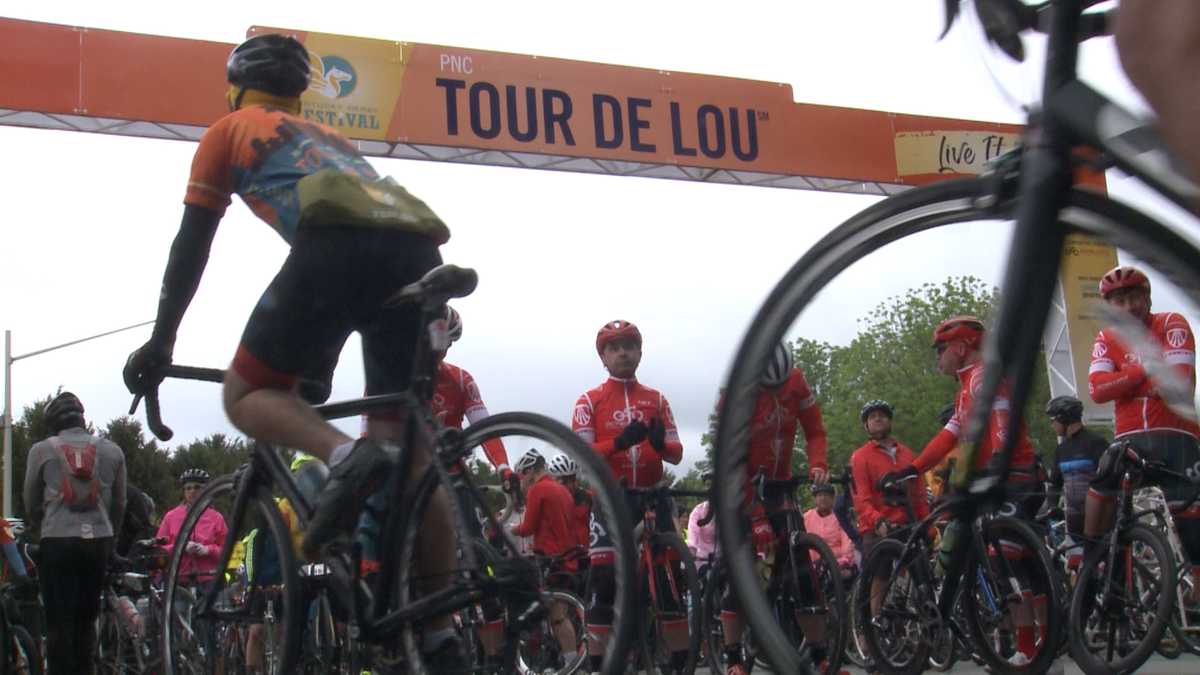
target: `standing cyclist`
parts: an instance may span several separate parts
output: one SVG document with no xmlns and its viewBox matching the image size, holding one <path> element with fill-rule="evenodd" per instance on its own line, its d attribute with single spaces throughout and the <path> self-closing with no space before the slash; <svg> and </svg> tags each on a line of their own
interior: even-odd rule
<svg viewBox="0 0 1200 675">
<path fill-rule="evenodd" d="M 560 454 L 548 461 L 547 469 L 551 476 L 555 477 L 572 495 L 573 503 L 573 511 L 571 521 L 571 526 L 575 536 L 575 544 L 581 547 L 586 554 L 590 546 L 590 524 L 593 501 L 591 493 L 580 485 L 578 478 L 578 465 L 571 457 L 565 454 Z M 589 560 L 585 557 L 580 562 L 585 565 Z"/>
<path fill-rule="evenodd" d="M 181 473 L 179 480 L 182 491 L 182 502 L 165 514 L 159 526 L 156 536 L 166 540 L 164 547 L 168 552 L 178 545 L 185 546 L 179 569 L 180 576 L 185 578 L 189 575 L 213 572 L 219 563 L 221 550 L 227 531 L 227 526 L 223 517 L 216 509 L 209 507 L 202 513 L 187 542 L 178 542 L 178 536 L 189 509 L 210 479 L 209 472 L 198 468 L 190 468 Z M 205 579 L 197 578 L 188 581 L 202 581 Z"/>
<path fill-rule="evenodd" d="M 1107 440 L 1084 426 L 1082 422 L 1083 402 L 1072 396 L 1058 396 L 1048 402 L 1045 411 L 1060 442 L 1055 450 L 1047 488 L 1046 502 L 1041 511 L 1046 512 L 1056 507 L 1060 493 L 1065 503 L 1065 514 L 1068 533 L 1075 542 L 1083 542 L 1085 505 L 1090 483 L 1095 475 L 1099 460 L 1108 446 Z"/>
<path fill-rule="evenodd" d="M 632 488 L 642 488 L 656 486 L 663 478 L 663 463 L 679 464 L 683 450 L 669 404 L 661 393 L 642 384 L 635 377 L 642 355 L 642 335 L 634 324 L 620 319 L 605 324 L 598 332 L 595 346 L 603 365 L 610 375 L 609 380 L 579 396 L 572 417 L 572 429 L 605 459 L 617 480 Z M 597 637 L 588 642 L 592 672 L 599 672 L 613 620 L 613 603 L 615 595 L 614 553 L 611 540 L 599 519 L 592 517 L 590 603 L 587 616 L 588 630 Z M 668 606 L 661 608 L 670 619 L 663 622 L 664 641 L 672 653 L 672 668 L 682 669 L 687 659 L 689 642 L 686 609 L 673 602 L 669 592 L 660 596 Z M 668 500 L 656 507 L 656 523 L 661 531 L 674 531 L 673 509 Z M 637 524 L 645 511 L 644 504 L 630 503 L 630 512 Z M 677 579 L 684 579 L 678 560 L 673 560 Z"/>
<path fill-rule="evenodd" d="M 438 249 L 450 233 L 434 212 L 390 179 L 382 179 L 351 142 L 332 128 L 301 117 L 300 95 L 309 87 L 310 57 L 304 46 L 292 36 L 259 33 L 232 50 L 226 66 L 229 113 L 210 126 L 199 142 L 192 164 L 182 221 L 166 266 L 155 327 L 150 340 L 128 357 L 123 376 L 134 394 L 156 387 L 162 367 L 170 363 L 179 323 L 198 286 L 219 221 L 235 193 L 291 246 L 290 254 L 250 316 L 223 386 L 224 408 L 237 429 L 257 440 L 306 451 L 331 465 L 330 479 L 321 493 L 304 541 L 304 554 L 315 559 L 332 538 L 351 534 L 365 498 L 381 488 L 393 465 L 395 452 L 385 451 L 382 440 L 400 438 L 407 416 L 402 408 L 371 412 L 368 438 L 355 440 L 317 415 L 298 393 L 300 375 L 329 371 L 351 331 L 362 335 L 367 394 L 395 393 L 408 387 L 412 352 L 420 333 L 418 306 L 385 307 L 386 299 L 442 262 Z M 433 667 L 455 668 L 464 661 L 448 615 L 427 622 L 421 645 Z M 454 537 L 432 537 L 420 547 L 418 567 L 430 581 L 430 592 L 448 582 L 455 558 Z M 448 499 L 440 492 L 427 515 L 426 532 L 452 532 Z M 413 447 L 412 476 L 420 476 L 429 460 L 428 447 Z"/>
<path fill-rule="evenodd" d="M 46 624 L 46 652 L 50 675 L 86 675 L 95 671 L 96 627 L 105 572 L 117 528 L 123 520 L 126 497 L 126 466 L 123 451 L 111 441 L 87 433 L 82 402 L 71 392 L 62 392 L 45 407 L 44 422 L 53 435 L 31 447 L 28 455 L 23 494 L 33 527 L 40 527 L 41 538 L 38 567 Z"/>
<path fill-rule="evenodd" d="M 1157 382 L 1147 374 L 1142 362 L 1145 356 L 1126 346 L 1111 328 L 1106 328 L 1096 335 L 1089 375 L 1089 388 L 1092 399 L 1097 403 L 1114 402 L 1115 440 L 1128 440 L 1143 457 L 1166 462 L 1167 468 L 1194 477 L 1200 467 L 1200 450 L 1197 443 L 1200 430 L 1194 420 L 1182 417 L 1170 408 L 1160 395 Z M 1148 331 L 1156 346 L 1156 357 L 1175 371 L 1189 386 L 1188 403 L 1190 407 L 1195 385 L 1195 340 L 1189 324 L 1182 315 L 1171 312 L 1152 313 L 1150 281 L 1143 272 L 1132 266 L 1119 266 L 1106 273 L 1099 283 L 1100 294 L 1111 307 L 1129 314 Z M 1115 495 L 1120 477 L 1113 472 L 1100 472 L 1092 482 L 1085 509 L 1085 535 L 1097 538 L 1111 528 L 1115 514 Z M 1200 580 L 1200 507 L 1194 505 L 1188 511 L 1175 515 L 1175 522 L 1191 563 L 1194 577 Z M 1185 500 L 1192 494 L 1189 481 L 1169 481 L 1161 486 L 1168 503 Z"/>
<path fill-rule="evenodd" d="M 947 424 L 924 448 L 913 464 L 900 470 L 898 476 L 925 472 L 940 463 L 959 443 L 971 413 L 975 394 L 982 386 L 985 376 L 982 352 L 985 325 L 975 316 L 959 315 L 944 320 L 933 330 L 933 347 L 936 352 L 938 370 L 945 375 L 957 378 L 960 384 L 955 403 L 955 413 Z M 1043 485 L 1039 482 L 1034 450 L 1023 422 L 1009 464 L 1008 487 L 1011 498 L 1001 506 L 1001 513 L 1032 521 L 1043 502 Z M 1045 589 L 1033 588 L 1016 602 L 1013 612 L 1017 650 L 1009 660 L 1015 665 L 1025 665 L 1036 655 L 1038 640 L 1045 641 L 1047 599 Z M 988 426 L 978 445 L 974 470 L 988 469 L 995 449 L 1002 448 L 1010 414 L 1007 383 L 1001 383 L 988 418 Z M 947 526 L 941 544 L 942 562 L 946 563 L 960 535 L 960 521 L 952 520 Z M 1018 576 L 1024 581 L 1041 581 L 1041 576 L 1018 569 Z M 1035 631 L 1035 616 L 1044 618 L 1036 624 L 1042 632 Z"/>
<path fill-rule="evenodd" d="M 761 473 L 768 481 L 786 481 L 792 478 L 792 462 L 798 429 L 803 429 L 809 466 L 809 478 L 817 485 L 825 484 L 828 478 L 827 437 L 820 408 L 801 370 L 794 366 L 792 351 L 786 343 L 780 343 L 776 347 L 760 380 L 758 396 L 749 426 L 750 435 L 747 466 L 748 477 L 753 478 Z M 775 547 L 774 569 L 786 569 L 790 550 L 787 514 L 792 508 L 791 490 L 767 487 L 764 491 L 765 504 L 753 504 L 751 517 L 755 540 Z M 728 675 L 743 675 L 748 671 L 742 662 L 744 622 L 741 608 L 730 586 L 722 597 L 721 617 Z M 830 655 L 825 653 L 825 621 L 821 616 L 801 616 L 796 620 L 812 649 L 812 657 L 822 672 L 826 671 Z M 809 590 L 800 587 L 797 592 L 805 596 Z"/>
</svg>

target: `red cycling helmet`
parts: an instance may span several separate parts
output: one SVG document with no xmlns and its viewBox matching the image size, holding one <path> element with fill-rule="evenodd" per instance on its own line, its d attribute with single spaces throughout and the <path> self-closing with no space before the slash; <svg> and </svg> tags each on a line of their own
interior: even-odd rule
<svg viewBox="0 0 1200 675">
<path fill-rule="evenodd" d="M 622 320 L 614 320 L 604 325 L 597 334 L 596 341 L 596 348 L 598 353 L 602 354 L 607 343 L 617 339 L 633 339 L 640 349 L 642 342 L 642 337 L 638 328 L 630 322 Z"/>
<path fill-rule="evenodd" d="M 967 315 L 957 315 L 946 319 L 933 330 L 933 346 L 957 340 L 963 342 L 972 347 L 977 347 L 983 338 L 984 330 L 983 322 L 975 316 Z"/>
<path fill-rule="evenodd" d="M 1101 279 L 1099 286 L 1101 296 L 1106 300 L 1111 293 L 1124 288 L 1143 287 L 1148 294 L 1151 288 L 1149 279 L 1144 273 L 1132 266 L 1118 266 L 1107 272 Z"/>
</svg>

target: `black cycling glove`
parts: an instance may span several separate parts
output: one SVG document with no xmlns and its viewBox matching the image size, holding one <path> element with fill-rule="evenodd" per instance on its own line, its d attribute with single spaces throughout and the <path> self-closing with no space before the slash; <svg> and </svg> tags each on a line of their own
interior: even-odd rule
<svg viewBox="0 0 1200 675">
<path fill-rule="evenodd" d="M 617 450 L 624 450 L 646 439 L 648 428 L 641 420 L 634 420 L 625 427 L 620 434 L 614 440 L 614 448 Z"/>
<path fill-rule="evenodd" d="M 647 428 L 647 437 L 652 447 L 657 451 L 662 451 L 665 447 L 665 440 L 666 430 L 665 425 L 662 420 L 658 418 L 653 418 Z"/>
</svg>

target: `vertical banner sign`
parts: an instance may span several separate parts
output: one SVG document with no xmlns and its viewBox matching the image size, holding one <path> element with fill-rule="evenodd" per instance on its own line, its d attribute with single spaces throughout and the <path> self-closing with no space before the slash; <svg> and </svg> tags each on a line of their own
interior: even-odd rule
<svg viewBox="0 0 1200 675">
<path fill-rule="evenodd" d="M 1096 309 L 1102 300 L 1099 293 L 1099 281 L 1106 272 L 1117 265 L 1116 249 L 1108 243 L 1080 233 L 1071 233 L 1067 238 L 1063 248 L 1063 255 L 1059 281 L 1063 294 L 1076 395 L 1084 402 L 1084 421 L 1112 420 L 1112 404 L 1095 404 L 1088 394 L 1088 373 L 1095 336 L 1102 327 Z"/>
</svg>

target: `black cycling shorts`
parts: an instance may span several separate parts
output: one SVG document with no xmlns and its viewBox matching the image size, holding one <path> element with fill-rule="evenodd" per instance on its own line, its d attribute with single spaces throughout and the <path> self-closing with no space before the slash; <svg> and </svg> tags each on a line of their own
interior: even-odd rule
<svg viewBox="0 0 1200 675">
<path fill-rule="evenodd" d="M 402 287 L 411 283 L 442 262 L 437 245 L 426 237 L 397 229 L 330 227 L 301 229 L 296 236 L 288 258 L 255 307 L 245 327 L 232 368 L 252 385 L 265 388 L 291 388 L 301 376 L 329 382 L 345 341 L 353 330 L 361 333 L 367 395 L 393 393 L 407 388 L 412 364 L 412 354 L 418 338 L 418 306 L 384 307 L 385 301 Z"/>
</svg>

